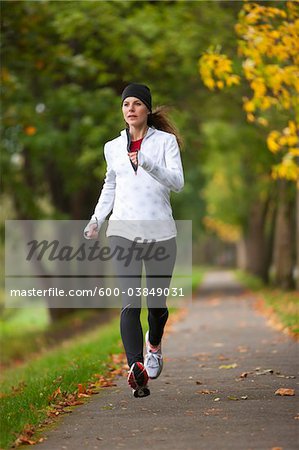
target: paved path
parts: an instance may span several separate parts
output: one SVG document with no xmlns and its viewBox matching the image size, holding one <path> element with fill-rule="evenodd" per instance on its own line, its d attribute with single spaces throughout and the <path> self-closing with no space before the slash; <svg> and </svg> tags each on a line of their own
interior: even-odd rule
<svg viewBox="0 0 299 450">
<path fill-rule="evenodd" d="M 189 311 L 183 320 L 173 325 L 173 332 L 167 335 L 163 343 L 165 366 L 159 379 L 150 382 L 151 395 L 143 399 L 132 398 L 124 377 L 117 380 L 117 387 L 104 389 L 102 393 L 93 397 L 89 402 L 75 409 L 74 413 L 62 417 L 57 426 L 46 434 L 47 440 L 37 446 L 43 450 L 115 449 L 194 450 L 270 450 L 277 447 L 286 450 L 295 450 L 298 446 L 298 403 L 298 345 L 285 335 L 267 326 L 265 318 L 254 311 L 252 307 L 254 299 L 245 294 L 229 272 L 213 272 L 208 274 L 200 292 L 188 307 Z M 278 396 L 273 393 L 280 387 L 297 389 L 297 397 Z M 274 371 L 262 374 L 267 368 Z M 221 364 L 226 366 L 234 368 L 220 368 Z M 246 371 L 247 377 L 239 378 Z M 297 378 L 286 378 L 296 374 Z"/>
</svg>

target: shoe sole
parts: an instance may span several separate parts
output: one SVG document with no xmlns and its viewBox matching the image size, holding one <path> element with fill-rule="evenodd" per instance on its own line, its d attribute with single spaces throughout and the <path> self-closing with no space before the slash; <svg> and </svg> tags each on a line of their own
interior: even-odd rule
<svg viewBox="0 0 299 450">
<path fill-rule="evenodd" d="M 145 388 L 147 384 L 148 378 L 149 378 L 146 370 L 143 364 L 138 362 L 133 364 L 129 373 L 128 378 L 127 380 L 130 387 L 135 391 L 135 390 L 139 390 L 141 388 Z M 135 374 L 133 368 L 136 365 L 134 364 L 138 365 L 140 372 L 136 379 Z"/>
<path fill-rule="evenodd" d="M 149 376 L 149 378 L 150 380 L 154 380 L 158 378 L 160 376 L 161 372 L 156 376 L 152 377 Z"/>
<path fill-rule="evenodd" d="M 150 391 L 148 387 L 141 387 L 133 391 L 133 396 L 136 398 L 142 398 L 150 395 Z"/>
</svg>

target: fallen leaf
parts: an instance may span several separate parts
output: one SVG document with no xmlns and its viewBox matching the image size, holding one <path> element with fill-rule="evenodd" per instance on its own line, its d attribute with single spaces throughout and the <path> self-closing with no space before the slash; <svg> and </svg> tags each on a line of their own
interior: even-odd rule
<svg viewBox="0 0 299 450">
<path fill-rule="evenodd" d="M 237 397 L 233 396 L 228 396 L 227 398 L 230 400 L 234 400 L 235 401 L 239 400 Z"/>
<path fill-rule="evenodd" d="M 86 389 L 84 385 L 82 384 L 78 384 L 78 394 L 81 394 L 86 392 Z"/>
<path fill-rule="evenodd" d="M 204 415 L 208 416 L 213 415 L 219 415 L 222 410 L 223 409 L 217 408 L 211 408 L 209 409 L 205 411 L 204 410 Z"/>
<path fill-rule="evenodd" d="M 50 395 L 49 399 L 50 401 L 57 398 L 57 396 L 62 394 L 60 387 L 59 387 Z"/>
<path fill-rule="evenodd" d="M 286 396 L 293 396 L 295 395 L 295 391 L 294 389 L 286 388 L 280 388 L 275 391 L 275 395 Z"/>
<path fill-rule="evenodd" d="M 248 372 L 243 372 L 242 374 L 241 372 L 240 378 L 246 378 L 248 374 Z"/>
<path fill-rule="evenodd" d="M 97 387 L 106 387 L 117 386 L 117 384 L 113 382 L 111 378 L 109 377 L 103 377 L 105 376 L 98 374 L 93 375 L 98 379 L 95 383 Z"/>
<path fill-rule="evenodd" d="M 19 438 L 19 442 L 22 444 L 24 444 L 35 445 L 37 442 L 33 440 L 29 439 L 25 437 L 20 436 Z"/>
<path fill-rule="evenodd" d="M 78 396 L 78 398 L 89 398 L 90 396 L 90 395 L 83 393 L 79 393 Z"/>
<path fill-rule="evenodd" d="M 281 374 L 278 372 L 276 372 L 277 376 L 277 377 L 282 378 L 291 379 L 295 379 L 296 377 L 297 376 L 291 375 L 285 375 Z"/>
<path fill-rule="evenodd" d="M 225 365 L 221 365 L 220 364 L 219 369 L 229 369 L 236 368 L 237 366 L 237 364 L 235 363 L 231 364 Z"/>
<path fill-rule="evenodd" d="M 103 410 L 109 410 L 114 409 L 112 404 L 108 404 L 110 405 L 106 405 L 100 408 Z"/>
<path fill-rule="evenodd" d="M 219 360 L 228 360 L 230 359 L 222 354 L 221 353 L 218 357 Z"/>
<path fill-rule="evenodd" d="M 238 346 L 238 350 L 240 353 L 244 353 L 248 351 L 248 348 L 243 346 Z"/>
<path fill-rule="evenodd" d="M 37 440 L 33 440 L 32 437 L 35 431 L 35 427 L 33 425 L 27 424 L 23 429 L 21 433 L 15 441 L 14 444 L 16 446 L 20 446 L 18 445 L 25 444 L 34 445 L 38 443 L 38 442 L 42 442 L 43 438 L 41 438 Z"/>
<path fill-rule="evenodd" d="M 120 375 L 125 374 L 123 373 L 127 374 L 127 369 L 126 367 L 122 367 L 117 369 L 116 369 L 111 372 L 111 373 L 113 376 Z"/>
<path fill-rule="evenodd" d="M 273 372 L 273 369 L 257 370 L 256 368 L 256 375 L 264 375 L 269 374 L 267 373 L 273 374 L 274 370 Z"/>
<path fill-rule="evenodd" d="M 118 354 L 112 354 L 111 357 L 113 362 L 119 364 L 124 363 L 126 360 L 125 355 L 122 353 Z"/>
<path fill-rule="evenodd" d="M 217 390 L 212 390 L 204 389 L 200 391 L 197 391 L 197 393 L 204 394 L 213 394 L 217 392 Z"/>
<path fill-rule="evenodd" d="M 201 353 L 196 353 L 192 355 L 192 357 L 201 361 L 207 361 L 209 359 L 210 355 L 210 353 L 203 352 Z"/>
</svg>

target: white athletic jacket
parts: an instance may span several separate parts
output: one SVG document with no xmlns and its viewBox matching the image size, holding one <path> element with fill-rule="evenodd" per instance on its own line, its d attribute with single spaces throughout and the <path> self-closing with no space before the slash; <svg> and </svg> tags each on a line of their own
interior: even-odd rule
<svg viewBox="0 0 299 450">
<path fill-rule="evenodd" d="M 170 203 L 170 191 L 180 192 L 184 185 L 184 179 L 179 147 L 175 135 L 149 127 L 148 131 L 143 140 L 138 155 L 138 169 L 135 174 L 127 153 L 128 140 L 126 130 L 122 131 L 118 137 L 106 143 L 104 147 L 104 154 L 107 165 L 107 169 L 104 184 L 92 217 L 84 232 L 84 236 L 90 223 L 98 223 L 98 231 L 108 215 L 112 210 L 106 234 L 107 236 L 116 235 L 132 240 L 138 237 L 151 240 L 165 240 L 176 236 L 176 228 Z"/>
</svg>

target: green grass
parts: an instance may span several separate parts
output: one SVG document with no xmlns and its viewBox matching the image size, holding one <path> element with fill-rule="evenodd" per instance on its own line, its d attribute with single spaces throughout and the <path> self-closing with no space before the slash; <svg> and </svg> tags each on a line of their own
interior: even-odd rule
<svg viewBox="0 0 299 450">
<path fill-rule="evenodd" d="M 45 328 L 49 323 L 49 319 L 47 309 L 43 307 L 39 308 L 33 307 L 35 308 L 10 309 L 5 309 L 0 319 L 0 324 L 6 332 L 7 328 L 11 328 L 15 330 L 20 328 L 25 329 L 36 329 L 40 330 Z"/>
<path fill-rule="evenodd" d="M 68 329 L 70 334 L 74 334 L 79 332 L 84 323 L 89 322 L 95 316 L 95 312 L 89 309 L 76 311 L 71 315 L 64 318 L 54 323 L 49 322 L 48 310 L 45 308 L 24 308 L 19 310 L 13 309 L 7 309 L 3 311 L 0 320 L 1 352 L 1 363 L 4 367 L 27 360 L 37 354 L 42 352 L 57 344 L 58 336 L 65 334 Z"/>
<path fill-rule="evenodd" d="M 237 271 L 237 276 L 241 283 L 259 295 L 259 297 L 263 299 L 265 304 L 277 317 L 279 321 L 284 327 L 288 328 L 291 333 L 298 336 L 299 334 L 299 293 L 294 291 L 285 291 L 266 286 L 256 277 L 252 276 L 240 271 Z"/>
<path fill-rule="evenodd" d="M 45 345 L 45 341 L 43 338 L 44 333 L 49 326 L 48 314 L 45 308 L 26 308 L 18 310 L 5 310 L 0 319 L 1 353 L 1 364 L 5 366 L 9 364 L 12 361 L 25 359 L 30 354 L 40 350 Z"/>
<path fill-rule="evenodd" d="M 193 266 L 192 269 L 192 292 L 196 291 L 200 284 L 202 283 L 204 275 L 206 271 L 206 269 L 202 266 Z"/>
</svg>

